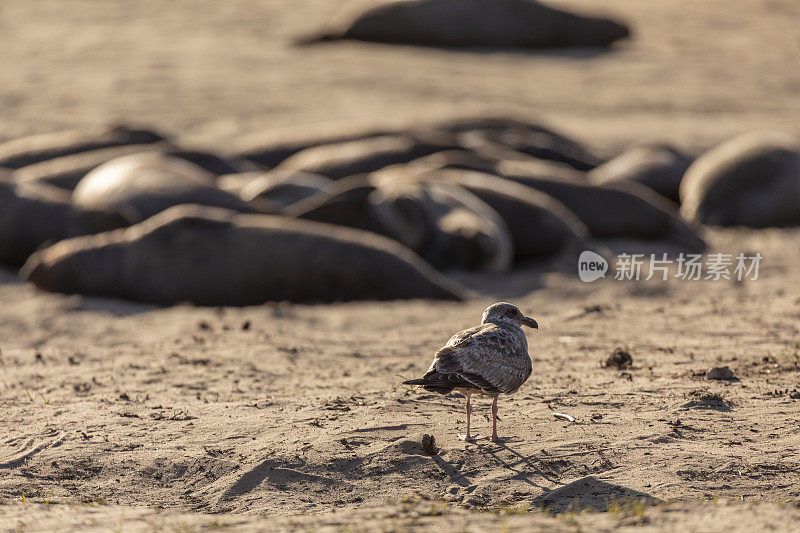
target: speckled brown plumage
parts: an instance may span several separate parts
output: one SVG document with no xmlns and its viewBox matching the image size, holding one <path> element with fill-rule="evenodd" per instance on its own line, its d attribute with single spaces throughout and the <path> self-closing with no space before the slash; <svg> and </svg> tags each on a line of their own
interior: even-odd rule
<svg viewBox="0 0 800 533">
<path fill-rule="evenodd" d="M 434 359 L 425 375 L 421 379 L 407 380 L 404 384 L 418 385 L 427 390 L 446 395 L 454 390 L 462 393 L 467 397 L 468 425 L 467 440 L 472 440 L 469 431 L 469 415 L 471 411 L 469 396 L 474 393 L 494 396 L 493 412 L 496 416 L 496 400 L 498 395 L 514 393 L 528 379 L 532 371 L 532 363 L 527 350 L 527 340 L 521 325 L 538 328 L 536 321 L 522 315 L 518 308 L 509 303 L 498 302 L 485 310 L 481 325 L 454 334 L 446 344 L 435 353 Z M 495 416 L 493 435 L 493 440 L 497 440 Z"/>
</svg>

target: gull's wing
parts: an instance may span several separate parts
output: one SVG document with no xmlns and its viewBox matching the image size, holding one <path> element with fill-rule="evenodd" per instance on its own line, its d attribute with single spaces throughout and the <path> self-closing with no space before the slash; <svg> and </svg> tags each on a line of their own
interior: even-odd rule
<svg viewBox="0 0 800 533">
<path fill-rule="evenodd" d="M 531 374 L 531 364 L 524 338 L 520 339 L 519 334 L 493 324 L 484 324 L 458 333 L 451 338 L 446 345 L 436 352 L 434 359 L 427 373 L 423 377 L 424 381 L 446 384 L 457 383 L 454 387 L 467 387 L 479 389 L 487 393 L 508 393 L 516 391 Z"/>
</svg>

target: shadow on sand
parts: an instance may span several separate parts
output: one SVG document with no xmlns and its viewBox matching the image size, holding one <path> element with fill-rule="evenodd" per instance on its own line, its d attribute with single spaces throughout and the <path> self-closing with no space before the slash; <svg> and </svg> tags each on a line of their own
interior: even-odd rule
<svg viewBox="0 0 800 533">
<path fill-rule="evenodd" d="M 151 311 L 160 308 L 156 305 L 135 302 L 119 299 L 76 295 L 73 296 L 75 304 L 71 306 L 71 311 L 98 312 L 104 312 L 118 317 L 134 315 Z"/>
<path fill-rule="evenodd" d="M 530 479 L 531 475 L 535 475 L 551 483 L 560 484 L 559 480 L 546 473 L 533 462 L 532 457 L 527 457 L 507 444 L 492 444 L 491 447 L 484 448 L 484 451 L 505 468 L 513 473 L 512 479 L 519 480 L 546 491 L 551 490 L 535 482 Z M 516 466 L 501 458 L 498 452 L 502 451 L 510 452 L 520 459 Z M 520 468 L 519 465 L 523 465 L 528 468 Z"/>
<path fill-rule="evenodd" d="M 493 275 L 481 273 L 463 272 L 449 272 L 445 274 L 468 288 L 483 296 L 492 296 L 499 299 L 509 299 L 523 296 L 543 287 L 542 277 L 547 273 L 553 271 L 552 267 L 543 263 L 532 263 L 516 267 L 511 271 L 500 274 Z"/>
<path fill-rule="evenodd" d="M 118 317 L 138 314 L 147 312 L 159 308 L 155 305 L 135 302 L 119 299 L 99 297 L 94 297 L 78 295 L 73 295 L 69 301 L 68 308 L 73 311 L 104 312 Z M 27 283 L 19 278 L 15 272 L 7 267 L 0 267 L 0 285 L 20 283 Z"/>
<path fill-rule="evenodd" d="M 532 502 L 536 507 L 548 510 L 555 513 L 561 513 L 569 511 L 576 511 L 591 510 L 599 512 L 607 512 L 614 506 L 620 506 L 635 503 L 642 503 L 646 505 L 655 505 L 661 501 L 649 494 L 618 485 L 601 481 L 592 476 L 587 476 L 536 497 Z"/>
<path fill-rule="evenodd" d="M 295 40 L 294 45 L 300 47 L 335 46 L 339 44 L 354 43 L 363 48 L 374 47 L 389 47 L 393 49 L 403 49 L 460 54 L 474 54 L 487 56 L 498 55 L 514 55 L 518 56 L 554 58 L 578 61 L 586 61 L 612 54 L 624 48 L 624 44 L 604 46 L 531 48 L 515 47 L 479 47 L 441 46 L 422 44 L 369 41 L 356 39 L 341 39 L 317 40 L 304 36 Z"/>
<path fill-rule="evenodd" d="M 512 479 L 519 480 L 542 490 L 542 494 L 533 499 L 532 503 L 534 507 L 556 513 L 587 510 L 606 512 L 613 506 L 621 506 L 634 503 L 649 505 L 660 504 L 660 500 L 649 494 L 625 487 L 602 481 L 592 476 L 587 476 L 567 484 L 561 482 L 537 466 L 533 456 L 527 457 L 506 444 L 495 444 L 481 448 L 502 466 L 513 473 Z M 515 464 L 511 464 L 499 456 L 500 451 L 513 453 L 520 460 Z M 545 487 L 531 479 L 532 475 L 559 486 L 555 488 Z"/>
</svg>

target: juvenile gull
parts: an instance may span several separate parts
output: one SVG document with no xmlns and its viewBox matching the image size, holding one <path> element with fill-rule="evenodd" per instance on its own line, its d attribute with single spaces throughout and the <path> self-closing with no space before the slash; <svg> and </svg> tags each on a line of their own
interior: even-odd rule
<svg viewBox="0 0 800 533">
<path fill-rule="evenodd" d="M 481 437 L 470 434 L 470 418 L 472 410 L 470 398 L 472 394 L 479 394 L 493 397 L 492 410 L 493 421 L 492 442 L 506 441 L 497 435 L 497 399 L 500 393 L 509 394 L 515 392 L 528 378 L 532 371 L 532 363 L 527 351 L 527 340 L 521 325 L 539 329 L 536 321 L 523 315 L 517 307 L 509 303 L 499 302 L 488 307 L 483 314 L 481 325 L 460 332 L 452 336 L 446 344 L 436 352 L 432 364 L 422 378 L 405 381 L 404 384 L 418 385 L 429 391 L 445 394 L 455 391 L 462 393 L 466 397 L 467 425 L 466 434 L 459 437 L 467 441 L 473 441 Z"/>
</svg>

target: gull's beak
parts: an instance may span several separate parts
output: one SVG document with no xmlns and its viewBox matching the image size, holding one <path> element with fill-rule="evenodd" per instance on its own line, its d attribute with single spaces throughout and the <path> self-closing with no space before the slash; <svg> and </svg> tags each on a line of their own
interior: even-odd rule
<svg viewBox="0 0 800 533">
<path fill-rule="evenodd" d="M 523 317 L 523 325 L 527 326 L 534 329 L 538 329 L 538 324 L 534 319 L 527 317 Z"/>
</svg>

